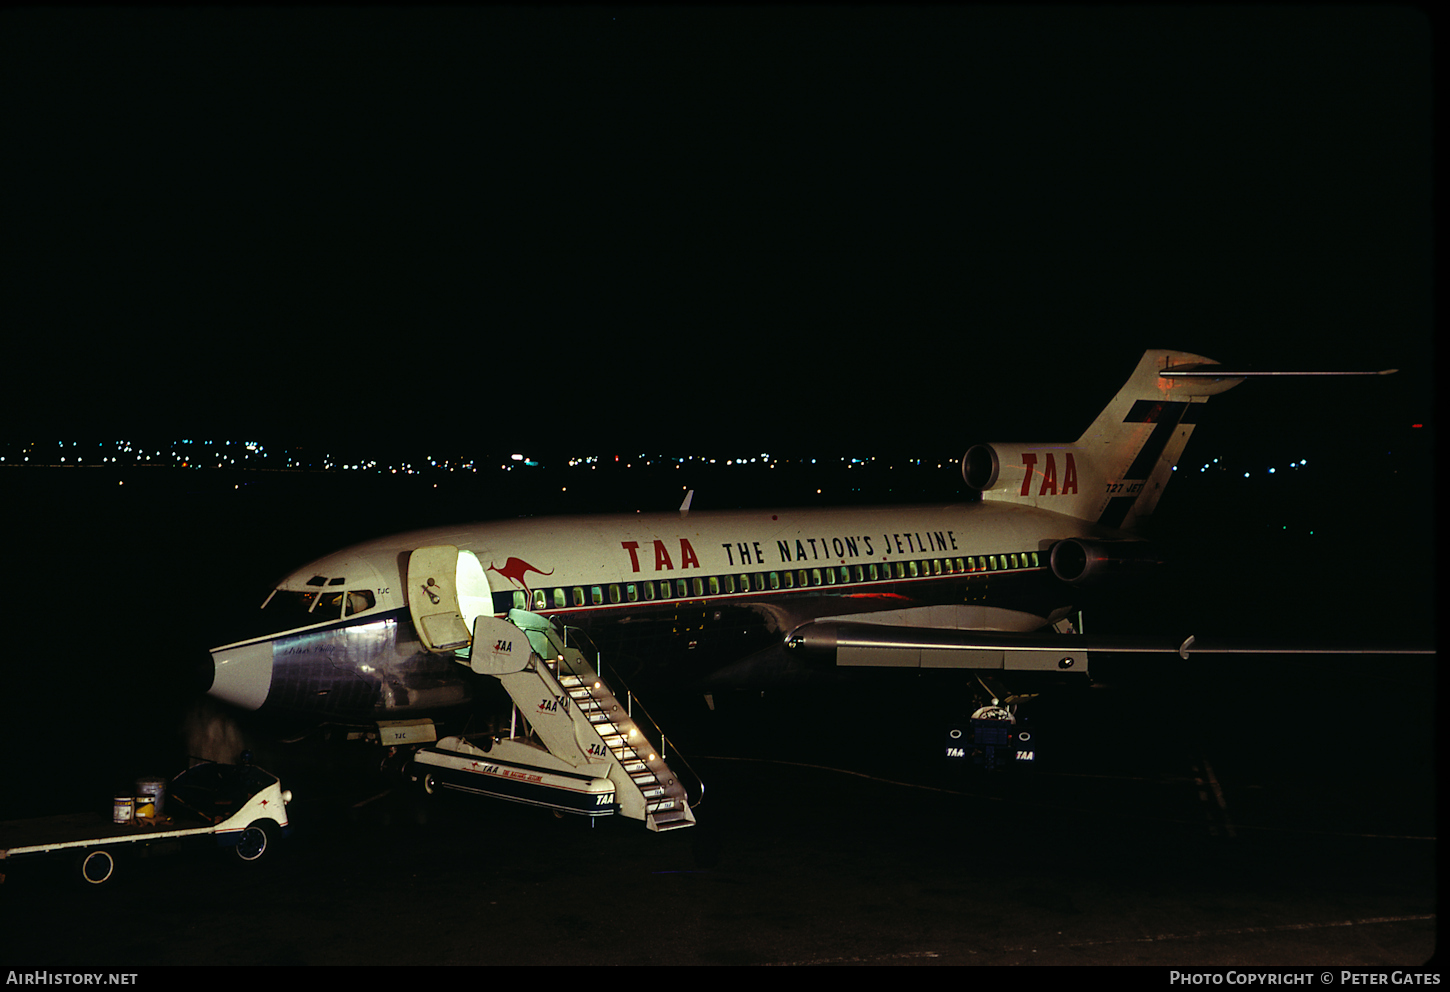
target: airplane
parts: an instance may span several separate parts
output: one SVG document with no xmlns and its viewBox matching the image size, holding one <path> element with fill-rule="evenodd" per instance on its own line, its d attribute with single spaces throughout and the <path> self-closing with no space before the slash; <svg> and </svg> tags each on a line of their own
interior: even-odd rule
<svg viewBox="0 0 1450 992">
<path fill-rule="evenodd" d="M 1183 658 L 1212 646 L 1093 640 L 1076 632 L 1071 619 L 1085 589 L 1155 572 L 1163 558 L 1143 534 L 1208 399 L 1255 376 L 1288 374 L 1226 368 L 1203 356 L 1149 349 L 1122 387 L 1076 442 L 978 443 L 965 449 L 961 477 L 976 498 L 951 505 L 706 512 L 684 505 L 665 513 L 515 519 L 422 530 L 361 543 L 318 559 L 283 578 L 254 614 L 254 634 L 211 649 L 210 695 L 246 710 L 367 731 L 385 745 L 433 753 L 477 697 L 482 679 L 514 680 L 567 654 L 587 655 L 581 678 L 594 679 L 594 658 L 630 655 L 729 684 L 789 675 L 803 670 L 958 669 L 982 686 L 983 713 L 1010 721 L 1024 693 L 1004 688 L 1004 681 L 1082 683 L 1089 679 L 1089 651 L 1177 651 Z M 561 670 L 510 690 L 529 723 L 547 723 L 551 706 L 593 705 L 582 690 L 563 691 Z M 594 739 L 576 749 L 565 728 L 559 735 L 563 773 L 601 756 Z M 447 752 L 476 758 L 467 743 L 450 736 Z"/>
</svg>

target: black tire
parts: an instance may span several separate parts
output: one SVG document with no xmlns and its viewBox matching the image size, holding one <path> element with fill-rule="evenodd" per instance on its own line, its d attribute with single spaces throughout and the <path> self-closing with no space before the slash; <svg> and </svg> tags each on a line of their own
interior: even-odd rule
<svg viewBox="0 0 1450 992">
<path fill-rule="evenodd" d="M 271 820 L 257 820 L 242 831 L 237 843 L 232 849 L 235 856 L 239 861 L 249 864 L 262 860 L 272 846 L 275 836 L 275 828 Z"/>
<path fill-rule="evenodd" d="M 114 880 L 116 873 L 116 858 L 110 850 L 102 848 L 84 850 L 76 860 L 76 879 L 85 887 L 101 886 Z"/>
</svg>

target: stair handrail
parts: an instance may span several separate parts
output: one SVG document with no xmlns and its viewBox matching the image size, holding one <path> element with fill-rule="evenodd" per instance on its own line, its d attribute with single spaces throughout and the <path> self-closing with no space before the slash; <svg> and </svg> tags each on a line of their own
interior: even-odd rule
<svg viewBox="0 0 1450 992">
<path fill-rule="evenodd" d="M 673 759 L 667 758 L 667 738 L 662 729 L 629 687 L 617 669 L 606 669 L 599 650 L 584 629 L 566 625 L 562 628 L 565 646 L 573 646 L 607 684 L 613 687 L 616 699 L 621 689 L 625 692 L 627 713 L 648 741 L 650 737 L 649 730 L 653 730 L 653 736 L 659 740 L 659 755 L 680 778 L 685 789 L 686 799 L 691 809 L 698 807 L 704 798 L 705 784 L 698 772 L 692 767 L 683 753 L 677 750 Z M 682 766 L 697 787 L 693 791 L 677 770 Z M 693 802 L 689 802 L 692 790 L 697 796 Z M 636 706 L 643 718 L 634 714 Z M 576 639 L 571 643 L 571 633 Z"/>
</svg>

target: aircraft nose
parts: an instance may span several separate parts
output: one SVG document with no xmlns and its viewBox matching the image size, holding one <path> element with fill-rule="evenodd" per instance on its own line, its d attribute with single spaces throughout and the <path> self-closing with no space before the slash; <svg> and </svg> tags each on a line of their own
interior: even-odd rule
<svg viewBox="0 0 1450 992">
<path fill-rule="evenodd" d="M 264 641 L 249 644 L 212 650 L 213 674 L 209 694 L 244 709 L 256 710 L 264 703 L 270 689 L 273 663 L 271 642 Z"/>
</svg>

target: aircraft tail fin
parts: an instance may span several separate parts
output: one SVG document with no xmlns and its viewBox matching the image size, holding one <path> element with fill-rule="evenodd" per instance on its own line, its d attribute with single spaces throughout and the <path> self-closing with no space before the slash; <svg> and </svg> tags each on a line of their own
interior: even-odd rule
<svg viewBox="0 0 1450 992">
<path fill-rule="evenodd" d="M 1242 382 L 1245 374 L 1222 369 L 1207 358 L 1182 352 L 1151 350 L 1145 353 L 1127 382 L 1076 442 L 1049 444 L 976 444 L 963 457 L 963 476 L 968 486 L 981 492 L 983 499 L 1035 506 L 1129 532 L 1152 513 L 1196 423 L 1204 401 Z"/>
</svg>

